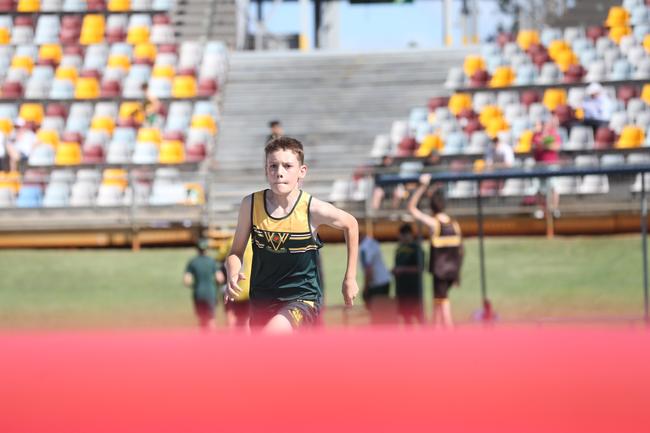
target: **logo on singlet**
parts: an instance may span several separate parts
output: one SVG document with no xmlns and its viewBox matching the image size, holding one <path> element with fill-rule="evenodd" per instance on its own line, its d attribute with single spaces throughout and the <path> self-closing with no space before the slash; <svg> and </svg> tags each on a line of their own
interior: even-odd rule
<svg viewBox="0 0 650 433">
<path fill-rule="evenodd" d="M 278 251 L 283 248 L 284 245 L 289 236 L 289 233 L 268 232 L 264 232 L 264 235 L 268 244 L 274 251 Z"/>
</svg>

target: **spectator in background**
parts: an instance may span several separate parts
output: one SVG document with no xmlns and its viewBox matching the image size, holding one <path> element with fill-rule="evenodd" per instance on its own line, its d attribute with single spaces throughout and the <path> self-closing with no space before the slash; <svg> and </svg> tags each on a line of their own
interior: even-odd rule
<svg viewBox="0 0 650 433">
<path fill-rule="evenodd" d="M 536 164 L 555 165 L 559 163 L 559 151 L 561 147 L 561 138 L 559 134 L 557 125 L 559 121 L 554 116 L 547 123 L 537 122 L 532 139 L 532 144 L 533 154 Z M 540 188 L 538 192 L 538 208 L 533 215 L 539 219 L 544 218 L 544 213 L 543 209 L 547 203 L 550 210 L 557 219 L 560 215 L 559 206 L 559 195 L 555 187 L 553 178 L 545 178 L 541 180 Z"/>
<path fill-rule="evenodd" d="M 419 323 L 424 324 L 422 286 L 422 266 L 424 258 L 422 250 L 419 243 L 415 241 L 413 230 L 411 224 L 403 224 L 399 230 L 399 242 L 395 252 L 395 264 L 393 271 L 395 283 L 398 313 L 407 325 Z"/>
<path fill-rule="evenodd" d="M 417 220 L 425 224 L 432 234 L 431 238 L 430 269 L 433 278 L 434 300 L 434 308 L 433 315 L 434 325 L 448 329 L 453 327 L 452 313 L 448 297 L 448 293 L 452 286 L 460 284 L 460 274 L 464 252 L 462 242 L 462 236 L 459 224 L 445 212 L 445 202 L 441 191 L 437 188 L 432 195 L 430 201 L 431 215 L 421 211 L 418 207 L 418 202 L 430 184 L 431 174 L 420 175 L 420 184 L 409 200 L 408 205 L 409 213 Z"/>
<path fill-rule="evenodd" d="M 280 121 L 278 120 L 273 120 L 269 122 L 270 133 L 266 138 L 266 143 L 276 138 L 278 138 L 284 135 L 284 131 Z"/>
<path fill-rule="evenodd" d="M 200 239 L 197 245 L 198 254 L 187 263 L 183 279 L 185 286 L 192 288 L 192 295 L 195 311 L 199 321 L 199 326 L 205 330 L 210 330 L 215 328 L 215 322 L 214 318 L 217 299 L 217 289 L 216 285 L 219 275 L 217 264 L 215 260 L 206 254 L 209 244 L 208 239 Z"/>
<path fill-rule="evenodd" d="M 362 232 L 360 241 L 359 250 L 360 258 L 364 273 L 364 284 L 362 292 L 362 296 L 366 306 L 371 315 L 371 320 L 375 323 L 383 321 L 383 315 L 385 307 L 389 297 L 391 275 L 385 265 L 379 243 L 375 239 Z"/>
<path fill-rule="evenodd" d="M 485 157 L 486 163 L 488 167 L 497 168 L 504 168 L 513 167 L 515 160 L 515 155 L 512 147 L 501 133 L 498 138 L 491 141 L 491 145 L 487 151 Z"/>
<path fill-rule="evenodd" d="M 614 103 L 604 90 L 602 86 L 596 82 L 592 82 L 586 89 L 586 94 L 583 103 L 584 119 L 582 124 L 592 127 L 595 135 L 597 129 L 602 126 L 608 126 L 610 120 L 614 110 Z"/>
<path fill-rule="evenodd" d="M 163 117 L 161 114 L 162 104 L 158 98 L 148 90 L 148 83 L 146 82 L 142 84 L 142 89 L 144 96 L 143 106 L 144 108 L 144 118 L 143 127 L 157 128 L 160 129 L 163 125 Z"/>
<path fill-rule="evenodd" d="M 10 171 L 18 171 L 21 165 L 26 163 L 30 154 L 37 143 L 37 136 L 27 123 L 20 119 L 16 120 L 16 132 L 13 140 L 9 140 L 6 146 L 7 153 L 9 158 Z"/>
</svg>

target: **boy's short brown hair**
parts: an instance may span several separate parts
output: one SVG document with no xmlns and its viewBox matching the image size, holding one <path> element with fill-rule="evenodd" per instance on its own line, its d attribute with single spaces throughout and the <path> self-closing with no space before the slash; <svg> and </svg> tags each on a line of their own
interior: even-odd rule
<svg viewBox="0 0 650 433">
<path fill-rule="evenodd" d="M 289 150 L 296 154 L 298 160 L 301 166 L 304 164 L 304 155 L 303 146 L 301 142 L 296 139 L 286 136 L 282 136 L 271 140 L 266 144 L 265 149 L 265 158 L 268 158 L 268 155 L 278 150 Z"/>
</svg>

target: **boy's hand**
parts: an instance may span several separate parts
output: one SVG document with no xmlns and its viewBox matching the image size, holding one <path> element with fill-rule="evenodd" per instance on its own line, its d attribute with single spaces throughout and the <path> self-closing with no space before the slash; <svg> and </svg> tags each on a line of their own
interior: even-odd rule
<svg viewBox="0 0 650 433">
<path fill-rule="evenodd" d="M 354 300 L 359 292 L 359 288 L 357 283 L 356 278 L 345 278 L 342 285 L 342 292 L 346 306 L 350 306 L 354 305 Z"/>
<path fill-rule="evenodd" d="M 419 180 L 420 184 L 424 186 L 428 186 L 430 183 L 432 177 L 431 174 L 427 174 L 429 173 L 420 175 Z"/>
<path fill-rule="evenodd" d="M 228 279 L 228 282 L 226 291 L 225 302 L 232 301 L 241 294 L 242 290 L 239 286 L 238 282 L 247 278 L 243 273 L 238 273 L 238 274 Z"/>
</svg>

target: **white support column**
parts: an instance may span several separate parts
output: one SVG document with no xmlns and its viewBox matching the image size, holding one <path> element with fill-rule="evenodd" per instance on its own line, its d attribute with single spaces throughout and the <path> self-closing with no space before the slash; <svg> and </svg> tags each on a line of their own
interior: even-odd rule
<svg viewBox="0 0 650 433">
<path fill-rule="evenodd" d="M 453 8 L 452 0 L 444 0 L 444 18 L 443 16 L 444 22 L 444 26 L 445 30 L 444 41 L 445 46 L 451 46 L 453 43 L 452 30 L 453 26 L 452 21 L 452 6 Z"/>
<path fill-rule="evenodd" d="M 339 48 L 340 9 L 338 1 L 330 1 L 328 2 L 324 2 L 323 6 L 322 23 L 319 38 L 321 42 L 321 48 L 332 50 Z"/>
</svg>

